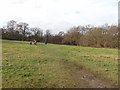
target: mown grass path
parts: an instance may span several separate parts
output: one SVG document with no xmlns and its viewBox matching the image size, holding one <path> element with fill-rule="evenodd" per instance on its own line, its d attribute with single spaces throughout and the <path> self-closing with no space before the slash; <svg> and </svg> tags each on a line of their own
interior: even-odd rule
<svg viewBox="0 0 120 90">
<path fill-rule="evenodd" d="M 117 87 L 118 73 L 117 62 L 118 64 L 117 55 L 117 50 L 115 49 L 107 49 L 97 48 L 85 47 L 73 46 L 59 45 L 51 44 L 45 45 L 42 43 L 38 43 L 38 45 L 29 45 L 29 42 L 3 40 L 3 60 L 2 58 L 3 64 L 3 87 L 14 88 L 46 88 L 44 87 L 51 88 L 90 88 L 90 87 L 94 88 L 98 87 L 102 88 L 107 87 Z"/>
</svg>

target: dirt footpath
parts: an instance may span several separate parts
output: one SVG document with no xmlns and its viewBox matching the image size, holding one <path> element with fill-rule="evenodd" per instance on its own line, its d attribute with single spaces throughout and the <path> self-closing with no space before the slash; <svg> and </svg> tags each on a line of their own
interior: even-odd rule
<svg viewBox="0 0 120 90">
<path fill-rule="evenodd" d="M 80 84 L 84 84 L 84 88 L 115 88 L 116 86 L 111 85 L 107 82 L 99 79 L 98 76 L 93 74 L 87 70 L 86 70 L 81 66 L 67 60 L 62 60 L 63 65 L 64 63 L 64 68 L 67 69 L 71 69 L 71 72 L 69 72 L 71 75 L 71 79 L 77 81 L 78 85 L 76 87 L 80 88 L 79 84 L 80 86 Z"/>
</svg>

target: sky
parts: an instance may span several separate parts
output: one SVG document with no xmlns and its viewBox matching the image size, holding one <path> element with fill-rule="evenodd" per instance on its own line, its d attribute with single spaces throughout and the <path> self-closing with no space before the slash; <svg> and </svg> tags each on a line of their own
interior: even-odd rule
<svg viewBox="0 0 120 90">
<path fill-rule="evenodd" d="M 95 26 L 99 26 L 107 23 L 111 25 L 112 24 L 117 24 L 118 22 L 118 1 L 120 0 L 0 0 L 0 12 L 1 10 L 0 17 L 0 27 L 1 27 L 5 26 L 8 21 L 13 20 L 17 21 L 18 22 L 24 22 L 28 23 L 30 28 L 33 27 L 38 27 L 40 28 L 44 31 L 48 29 L 53 33 L 55 34 L 61 31 L 67 32 L 66 31 L 70 28 L 74 26 L 82 25 L 82 26 L 90 24 Z"/>
</svg>

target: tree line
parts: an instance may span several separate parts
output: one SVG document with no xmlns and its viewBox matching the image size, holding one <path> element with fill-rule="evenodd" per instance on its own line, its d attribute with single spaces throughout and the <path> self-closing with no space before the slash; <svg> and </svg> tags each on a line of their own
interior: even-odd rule
<svg viewBox="0 0 120 90">
<path fill-rule="evenodd" d="M 8 22 L 7 23 L 5 27 L 0 28 L 1 36 L 2 34 L 2 39 L 12 40 L 29 41 L 34 39 L 38 42 L 44 42 L 46 39 L 48 42 L 49 43 L 59 44 L 72 45 L 83 46 L 96 47 L 113 48 L 118 48 L 118 26 L 116 25 L 110 25 L 106 24 L 96 27 L 91 25 L 81 26 L 75 26 L 69 29 L 66 33 L 62 31 L 61 31 L 57 34 L 51 34 L 50 30 L 46 30 L 44 34 L 42 28 L 36 27 L 29 28 L 29 24 L 24 22 L 17 23 L 16 21 L 12 20 Z"/>
</svg>

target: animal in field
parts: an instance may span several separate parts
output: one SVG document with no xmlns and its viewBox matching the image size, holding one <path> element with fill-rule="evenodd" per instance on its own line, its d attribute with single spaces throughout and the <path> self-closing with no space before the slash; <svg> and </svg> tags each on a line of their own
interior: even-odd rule
<svg viewBox="0 0 120 90">
<path fill-rule="evenodd" d="M 37 45 L 37 41 L 34 39 L 35 40 L 30 40 L 30 45 L 35 44 L 33 45 Z"/>
</svg>

